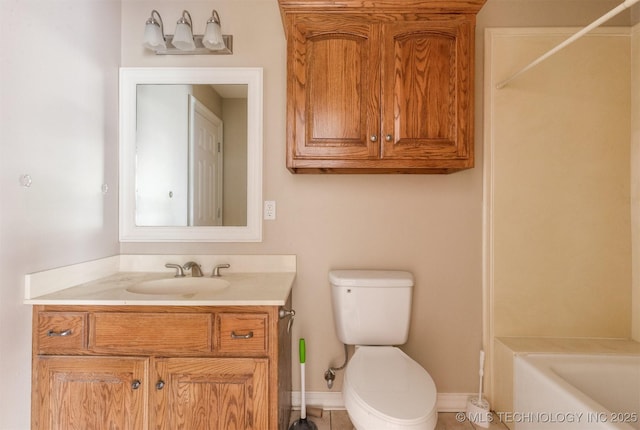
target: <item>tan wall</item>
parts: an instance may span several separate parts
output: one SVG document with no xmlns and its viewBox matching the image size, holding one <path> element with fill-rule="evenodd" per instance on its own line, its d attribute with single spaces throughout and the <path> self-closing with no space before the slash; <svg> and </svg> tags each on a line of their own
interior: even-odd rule
<svg viewBox="0 0 640 430">
<path fill-rule="evenodd" d="M 224 171 L 223 192 L 224 196 L 223 217 L 224 225 L 239 226 L 247 225 L 247 148 L 247 98 L 243 99 L 224 99 L 224 113 L 223 118 L 224 126 Z"/>
<path fill-rule="evenodd" d="M 160 10 L 170 32 L 183 7 L 189 9 L 198 29 L 209 16 L 211 5 L 198 2 L 149 2 L 125 0 L 123 4 L 122 66 L 264 66 L 264 155 L 264 200 L 276 200 L 278 219 L 264 223 L 263 243 L 256 244 L 121 244 L 121 252 L 290 253 L 298 255 L 298 277 L 294 290 L 294 306 L 297 314 L 293 337 L 306 336 L 309 351 L 307 366 L 308 391 L 325 391 L 324 369 L 342 363 L 342 348 L 334 333 L 327 272 L 334 268 L 360 267 L 411 270 L 416 277 L 411 334 L 404 349 L 432 374 L 440 392 L 473 392 L 477 383 L 477 359 L 482 333 L 482 167 L 447 176 L 363 175 L 350 176 L 292 175 L 285 168 L 285 40 L 277 4 L 275 0 L 221 1 L 215 4 L 222 20 L 223 31 L 234 35 L 234 56 L 158 57 L 144 53 L 139 41 L 142 25 L 152 8 Z M 478 17 L 477 90 L 477 166 L 482 166 L 482 28 L 494 25 L 537 25 L 554 24 L 579 25 L 616 5 L 617 1 L 573 2 L 520 2 L 490 0 Z M 341 390 L 341 378 L 339 374 L 334 391 Z M 294 390 L 299 376 L 294 371 Z"/>
<path fill-rule="evenodd" d="M 181 57 L 159 56 L 145 53 L 139 41 L 144 22 L 153 8 L 160 12 L 170 33 L 182 9 L 188 8 L 195 22 L 196 32 L 201 32 L 212 5 L 198 2 L 187 3 L 124 1 L 122 12 L 122 66 L 260 66 L 264 68 L 264 199 L 277 201 L 277 220 L 264 222 L 263 243 L 256 244 L 121 244 L 121 252 L 290 253 L 298 255 L 298 276 L 294 291 L 294 306 L 297 312 L 293 337 L 306 336 L 308 348 L 307 369 L 308 391 L 327 391 L 323 375 L 328 365 L 339 365 L 343 359 L 342 346 L 335 335 L 328 281 L 328 271 L 335 268 L 393 268 L 413 271 L 417 280 L 410 337 L 405 349 L 431 373 L 441 392 L 468 392 L 474 390 L 477 382 L 477 352 L 481 344 L 481 168 L 446 176 L 412 175 L 293 175 L 285 169 L 285 131 L 286 57 L 284 32 L 276 0 L 246 0 L 241 2 L 228 0 L 214 3 L 222 21 L 223 33 L 234 34 L 234 56 Z M 340 373 L 334 391 L 342 389 Z"/>
</svg>

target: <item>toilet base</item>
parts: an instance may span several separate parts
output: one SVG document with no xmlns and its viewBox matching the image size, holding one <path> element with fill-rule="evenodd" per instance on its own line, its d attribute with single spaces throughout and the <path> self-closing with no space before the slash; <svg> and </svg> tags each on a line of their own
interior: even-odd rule
<svg viewBox="0 0 640 430">
<path fill-rule="evenodd" d="M 433 414 L 426 422 L 412 425 L 399 425 L 391 423 L 380 423 L 380 421 L 369 415 L 360 411 L 353 413 L 347 408 L 347 412 L 353 426 L 353 430 L 435 430 L 437 423 L 437 413 Z"/>
</svg>

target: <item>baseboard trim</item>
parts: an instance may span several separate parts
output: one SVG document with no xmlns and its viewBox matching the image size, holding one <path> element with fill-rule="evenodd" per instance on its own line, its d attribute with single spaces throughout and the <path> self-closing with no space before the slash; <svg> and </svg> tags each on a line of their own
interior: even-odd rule
<svg viewBox="0 0 640 430">
<path fill-rule="evenodd" d="M 471 393 L 437 393 L 437 407 L 439 412 L 457 412 L 466 411 L 467 404 L 468 398 L 474 394 Z"/>
<path fill-rule="evenodd" d="M 314 407 L 319 407 L 325 410 L 345 410 L 341 392 L 306 392 L 305 397 L 306 405 Z M 454 412 L 465 411 L 468 398 L 473 394 L 471 393 L 437 393 L 437 410 L 440 412 Z M 292 405 L 294 409 L 300 409 L 301 403 L 301 392 L 295 390 L 292 394 Z"/>
</svg>

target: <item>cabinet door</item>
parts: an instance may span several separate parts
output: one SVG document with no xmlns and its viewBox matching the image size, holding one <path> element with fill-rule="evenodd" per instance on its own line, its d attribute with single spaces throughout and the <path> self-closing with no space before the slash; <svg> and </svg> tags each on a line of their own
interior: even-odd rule
<svg viewBox="0 0 640 430">
<path fill-rule="evenodd" d="M 379 79 L 379 35 L 376 24 L 339 15 L 314 14 L 306 16 L 293 16 L 288 26 L 288 136 L 287 167 L 293 170 L 298 167 L 333 167 L 330 162 L 308 162 L 304 160 L 329 160 L 374 159 L 379 157 L 379 96 L 380 92 Z"/>
<path fill-rule="evenodd" d="M 473 40 L 474 16 L 460 15 L 432 15 L 418 21 L 390 23 L 384 26 L 383 65 L 384 63 L 382 99 L 383 124 L 382 129 L 383 138 L 382 159 L 403 159 L 428 166 L 428 159 L 438 160 L 439 167 L 473 167 L 472 135 L 473 131 L 473 79 Z"/>
<path fill-rule="evenodd" d="M 146 380 L 148 368 L 148 358 L 112 357 L 39 356 L 36 361 L 35 376 L 37 380 L 37 390 L 33 400 L 36 411 L 33 416 L 33 429 L 42 430 L 142 430 L 147 427 L 145 410 L 147 405 L 148 387 Z"/>
<path fill-rule="evenodd" d="M 209 358 L 163 358 L 155 360 L 154 370 L 157 382 L 152 399 L 151 428 L 159 430 L 250 430 L 264 430 L 268 428 L 269 409 L 268 402 L 268 359 L 230 358 L 213 359 Z"/>
</svg>

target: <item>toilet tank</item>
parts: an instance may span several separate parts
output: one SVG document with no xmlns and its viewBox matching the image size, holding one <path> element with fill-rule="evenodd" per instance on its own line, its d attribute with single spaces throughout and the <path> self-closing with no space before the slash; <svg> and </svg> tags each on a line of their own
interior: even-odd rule
<svg viewBox="0 0 640 430">
<path fill-rule="evenodd" d="M 329 274 L 335 324 L 338 337 L 343 343 L 353 345 L 397 345 L 404 344 L 407 340 L 409 330 L 412 288 L 414 283 L 412 274 L 405 271 L 360 270 L 333 270 Z"/>
</svg>

